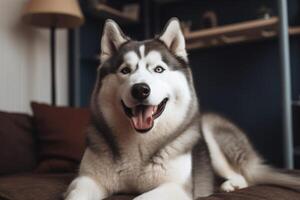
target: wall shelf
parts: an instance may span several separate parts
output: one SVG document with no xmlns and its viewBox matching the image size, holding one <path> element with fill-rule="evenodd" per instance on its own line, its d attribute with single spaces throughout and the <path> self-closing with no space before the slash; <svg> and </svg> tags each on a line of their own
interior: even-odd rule
<svg viewBox="0 0 300 200">
<path fill-rule="evenodd" d="M 194 31 L 184 31 L 185 33 L 187 48 L 190 49 L 208 48 L 209 47 L 248 42 L 267 39 L 276 37 L 278 34 L 278 21 L 279 23 L 278 17 L 273 17 L 269 19 L 261 19 L 249 21 L 228 25 L 212 28 L 204 30 Z M 300 27 L 290 27 L 289 31 L 290 35 L 296 35 L 300 34 Z"/>
<path fill-rule="evenodd" d="M 106 19 L 110 18 L 118 22 L 119 23 L 127 24 L 132 23 L 136 23 L 139 21 L 138 18 L 138 14 L 131 14 L 133 13 L 132 10 L 128 9 L 125 9 L 126 5 L 122 11 L 114 8 L 108 5 L 101 3 L 100 3 L 96 5 L 92 12 L 94 16 L 95 16 L 102 19 Z"/>
</svg>

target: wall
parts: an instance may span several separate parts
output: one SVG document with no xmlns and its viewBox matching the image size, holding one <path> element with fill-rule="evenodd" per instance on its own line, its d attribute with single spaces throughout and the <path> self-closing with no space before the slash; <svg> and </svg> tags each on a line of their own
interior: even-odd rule
<svg viewBox="0 0 300 200">
<path fill-rule="evenodd" d="M 38 29 L 22 24 L 20 19 L 22 9 L 27 0 L 1 0 L 0 3 L 0 85 L 0 110 L 13 111 L 30 112 L 30 101 L 50 102 L 50 70 L 49 31 L 46 29 Z M 68 87 L 67 52 L 67 34 L 66 30 L 59 30 L 57 33 L 57 66 L 57 101 L 59 105 L 66 105 L 68 101 Z"/>
</svg>

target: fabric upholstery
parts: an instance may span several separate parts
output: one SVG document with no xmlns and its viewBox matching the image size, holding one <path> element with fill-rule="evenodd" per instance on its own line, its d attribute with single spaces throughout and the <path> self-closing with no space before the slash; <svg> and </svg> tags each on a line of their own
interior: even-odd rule
<svg viewBox="0 0 300 200">
<path fill-rule="evenodd" d="M 66 190 L 69 184 L 75 176 L 75 174 L 25 174 L 21 175 L 4 176 L 0 177 L 0 199 L 7 200 L 63 200 L 63 194 Z M 198 200 L 300 200 L 300 193 L 290 190 L 277 187 L 269 186 L 255 186 L 229 193 L 216 193 L 209 197 L 201 198 L 196 199 Z M 131 200 L 135 197 L 131 195 L 116 195 L 105 199 L 108 200 Z"/>
<path fill-rule="evenodd" d="M 39 164 L 36 171 L 39 172 L 74 172 L 77 168 L 83 154 L 85 147 L 86 134 L 85 130 L 90 120 L 90 115 L 88 109 L 63 107 L 53 107 L 45 104 L 33 103 L 31 104 L 33 112 L 34 126 L 36 127 L 39 157 Z"/>
<path fill-rule="evenodd" d="M 238 190 L 234 192 L 226 193 L 218 193 L 211 195 L 213 196 L 203 198 L 199 198 L 196 200 L 299 200 L 300 198 L 300 193 L 295 191 L 278 187 L 272 186 L 252 186 L 254 187 L 249 187 L 245 189 Z"/>
<path fill-rule="evenodd" d="M 7 174 L 23 172 L 31 170 L 35 167 L 36 163 L 35 147 L 33 133 L 32 125 L 32 121 L 31 117 L 25 114 L 18 114 L 14 113 L 0 112 L 0 174 Z"/>
<path fill-rule="evenodd" d="M 134 199 L 134 196 L 130 195 L 115 195 L 106 199 L 104 200 L 130 200 Z"/>
<path fill-rule="evenodd" d="M 21 175 L 4 176 L 0 177 L 0 199 L 11 200 L 61 200 L 62 196 L 66 189 L 69 183 L 75 175 L 72 174 L 25 174 Z"/>
</svg>

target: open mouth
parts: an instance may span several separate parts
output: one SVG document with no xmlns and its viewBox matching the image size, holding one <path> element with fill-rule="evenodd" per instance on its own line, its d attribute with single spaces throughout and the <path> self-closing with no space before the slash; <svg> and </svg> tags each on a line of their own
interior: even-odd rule
<svg viewBox="0 0 300 200">
<path fill-rule="evenodd" d="M 122 103 L 125 114 L 130 118 L 131 123 L 135 130 L 141 133 L 143 133 L 147 132 L 152 129 L 152 128 L 154 124 L 154 120 L 160 116 L 163 112 L 165 108 L 168 98 L 165 98 L 160 104 L 155 106 L 151 105 L 147 105 L 141 104 L 136 106 L 132 108 L 127 107 L 123 101 L 121 101 Z"/>
</svg>

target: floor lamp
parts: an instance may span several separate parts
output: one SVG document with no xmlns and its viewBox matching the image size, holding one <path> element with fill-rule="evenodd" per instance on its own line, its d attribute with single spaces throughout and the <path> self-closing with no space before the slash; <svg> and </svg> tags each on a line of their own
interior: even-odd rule
<svg viewBox="0 0 300 200">
<path fill-rule="evenodd" d="M 78 2 L 75 0 L 29 0 L 24 9 L 22 16 L 23 21 L 28 24 L 38 27 L 50 29 L 50 47 L 51 69 L 51 99 L 52 105 L 56 105 L 56 78 L 55 53 L 56 48 L 55 46 L 56 38 L 55 34 L 56 28 L 74 28 L 80 26 L 84 22 L 84 18 L 80 9 Z"/>
</svg>

